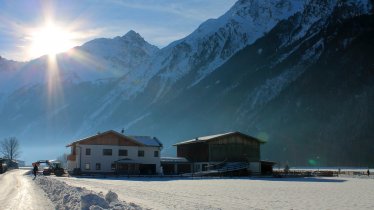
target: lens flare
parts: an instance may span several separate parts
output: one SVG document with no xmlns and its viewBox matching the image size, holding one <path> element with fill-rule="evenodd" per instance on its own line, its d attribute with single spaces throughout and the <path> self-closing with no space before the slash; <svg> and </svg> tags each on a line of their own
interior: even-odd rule
<svg viewBox="0 0 374 210">
<path fill-rule="evenodd" d="M 312 166 L 316 166 L 317 165 L 317 161 L 313 159 L 309 159 L 308 162 L 308 164 Z"/>
<path fill-rule="evenodd" d="M 47 55 L 51 56 L 61 52 L 67 51 L 69 49 L 75 46 L 74 39 L 74 34 L 62 28 L 51 22 L 36 29 L 31 33 L 31 45 L 29 49 L 30 58 L 31 57 L 35 58 L 43 55 Z"/>
<path fill-rule="evenodd" d="M 266 142 L 268 142 L 269 138 L 269 134 L 265 132 L 261 132 L 256 135 L 257 138 Z"/>
</svg>

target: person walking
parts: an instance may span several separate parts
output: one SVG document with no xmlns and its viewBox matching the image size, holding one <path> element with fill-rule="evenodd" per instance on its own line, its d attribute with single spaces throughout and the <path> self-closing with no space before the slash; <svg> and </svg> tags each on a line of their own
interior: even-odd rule
<svg viewBox="0 0 374 210">
<path fill-rule="evenodd" d="M 371 170 L 367 169 L 367 176 L 370 176 L 370 171 Z"/>
<path fill-rule="evenodd" d="M 35 180 L 38 170 L 38 167 L 36 162 L 34 165 L 33 171 L 34 177 Z"/>
</svg>

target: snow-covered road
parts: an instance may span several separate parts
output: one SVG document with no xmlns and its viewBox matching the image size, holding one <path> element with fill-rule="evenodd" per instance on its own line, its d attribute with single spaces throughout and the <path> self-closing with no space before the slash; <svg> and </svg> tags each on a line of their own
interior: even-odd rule
<svg viewBox="0 0 374 210">
<path fill-rule="evenodd" d="M 32 176 L 29 175 L 27 170 L 20 170 L 12 170 L 0 175 L 0 210 L 7 210 L 9 209 L 14 210 L 22 210 L 26 209 L 31 210 L 50 210 L 55 208 L 50 201 L 45 195 L 45 194 L 34 182 L 33 184 Z"/>
</svg>

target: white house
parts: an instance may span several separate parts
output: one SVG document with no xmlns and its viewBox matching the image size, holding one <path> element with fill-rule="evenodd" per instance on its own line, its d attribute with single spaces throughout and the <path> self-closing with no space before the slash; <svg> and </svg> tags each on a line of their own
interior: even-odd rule
<svg viewBox="0 0 374 210">
<path fill-rule="evenodd" d="M 68 171 L 79 171 L 83 173 L 109 173 L 132 174 L 156 174 L 160 173 L 160 152 L 162 148 L 161 142 L 156 137 L 142 136 L 127 136 L 112 130 L 110 130 L 105 132 L 72 142 L 66 147 L 71 147 L 71 153 L 68 157 Z"/>
</svg>

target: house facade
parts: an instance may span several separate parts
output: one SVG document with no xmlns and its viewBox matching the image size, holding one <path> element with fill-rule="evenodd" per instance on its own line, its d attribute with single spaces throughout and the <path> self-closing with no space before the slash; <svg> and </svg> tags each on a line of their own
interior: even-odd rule
<svg viewBox="0 0 374 210">
<path fill-rule="evenodd" d="M 72 172 L 77 171 L 81 173 L 104 173 L 131 174 L 156 174 L 160 173 L 160 154 L 162 147 L 161 143 L 156 137 L 142 136 L 129 136 L 111 130 L 105 132 L 72 142 L 66 146 L 71 148 L 71 152 L 68 156 L 68 171 Z"/>
</svg>

